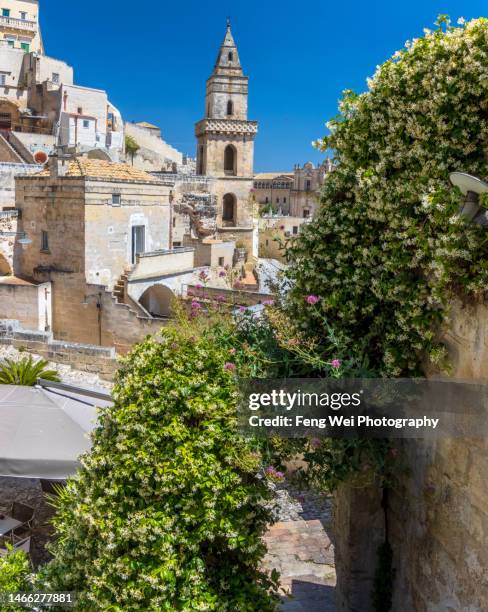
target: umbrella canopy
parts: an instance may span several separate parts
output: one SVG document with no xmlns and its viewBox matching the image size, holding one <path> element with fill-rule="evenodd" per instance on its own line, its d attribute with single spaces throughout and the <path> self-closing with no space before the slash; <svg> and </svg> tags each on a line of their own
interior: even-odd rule
<svg viewBox="0 0 488 612">
<path fill-rule="evenodd" d="M 53 480 L 63 480 L 74 473 L 80 465 L 78 458 L 81 454 L 89 450 L 91 446 L 88 434 L 96 425 L 96 405 L 109 405 L 109 402 L 91 398 L 82 394 L 58 389 L 46 389 L 38 387 L 26 387 L 6 385 L 0 385 L 0 476 L 20 477 Z"/>
</svg>

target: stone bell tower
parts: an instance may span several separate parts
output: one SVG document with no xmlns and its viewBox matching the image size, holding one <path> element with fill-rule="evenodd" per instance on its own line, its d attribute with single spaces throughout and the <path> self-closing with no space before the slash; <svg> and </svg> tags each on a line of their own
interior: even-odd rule
<svg viewBox="0 0 488 612">
<path fill-rule="evenodd" d="M 219 51 L 214 69 L 206 84 L 205 111 L 205 118 L 196 124 L 197 150 L 197 173 L 215 179 L 212 191 L 217 199 L 217 233 L 220 238 L 244 243 L 250 256 L 254 251 L 253 244 L 253 213 L 250 199 L 253 182 L 253 168 L 254 140 L 257 133 L 257 121 L 248 121 L 248 77 L 244 76 L 237 48 L 228 22 L 225 37 Z"/>
</svg>

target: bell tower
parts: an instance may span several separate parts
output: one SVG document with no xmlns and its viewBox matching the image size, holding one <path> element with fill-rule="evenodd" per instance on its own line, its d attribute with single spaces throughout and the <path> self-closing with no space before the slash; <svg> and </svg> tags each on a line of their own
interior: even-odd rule
<svg viewBox="0 0 488 612">
<path fill-rule="evenodd" d="M 215 178 L 215 185 L 212 190 L 217 198 L 217 226 L 220 237 L 230 239 L 233 231 L 237 240 L 246 242 L 245 237 L 236 235 L 251 230 L 253 225 L 252 212 L 249 205 L 253 179 L 254 140 L 258 129 L 257 121 L 248 121 L 248 77 L 244 76 L 237 47 L 228 20 L 225 37 L 219 50 L 214 69 L 206 84 L 205 109 L 205 118 L 196 124 L 197 150 L 197 174 Z"/>
</svg>

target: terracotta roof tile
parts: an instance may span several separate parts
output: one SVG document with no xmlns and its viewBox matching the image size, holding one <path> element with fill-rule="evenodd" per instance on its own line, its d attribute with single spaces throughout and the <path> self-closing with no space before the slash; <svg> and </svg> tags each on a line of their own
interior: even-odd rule
<svg viewBox="0 0 488 612">
<path fill-rule="evenodd" d="M 70 177 L 82 177 L 112 180 L 118 180 L 148 182 L 155 183 L 159 182 L 157 178 L 146 172 L 125 164 L 95 159 L 90 159 L 83 157 L 79 157 L 70 160 L 68 170 L 65 176 Z M 43 170 L 34 176 L 49 176 L 50 172 L 49 167 L 45 166 Z"/>
</svg>

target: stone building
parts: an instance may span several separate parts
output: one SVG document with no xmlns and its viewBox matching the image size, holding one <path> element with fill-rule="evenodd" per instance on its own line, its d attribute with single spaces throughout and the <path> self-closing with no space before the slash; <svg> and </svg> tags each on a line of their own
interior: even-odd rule
<svg viewBox="0 0 488 612">
<path fill-rule="evenodd" d="M 137 123 L 125 122 L 125 134 L 133 138 L 139 147 L 138 151 L 133 155 L 127 154 L 126 158 L 127 162 L 137 168 L 154 172 L 168 171 L 172 173 L 177 173 L 180 167 L 186 164 L 187 158 L 184 158 L 183 154 L 163 140 L 160 128 L 147 122 L 139 122 Z"/>
<path fill-rule="evenodd" d="M 44 52 L 39 22 L 39 5 L 38 0 L 2 0 L 0 11 L 0 39 L 4 41 L 12 48 L 19 49 L 25 52 L 43 53 Z"/>
<path fill-rule="evenodd" d="M 259 173 L 254 176 L 253 194 L 262 211 L 275 211 L 279 214 L 290 214 L 291 193 L 293 188 L 294 180 L 292 173 Z"/>
<path fill-rule="evenodd" d="M 119 285 L 119 279 L 136 266 L 140 256 L 147 252 L 164 251 L 169 248 L 170 209 L 169 186 L 146 173 L 126 165 L 82 157 L 52 156 L 48 167 L 36 174 L 16 177 L 16 205 L 21 214 L 17 229 L 26 233 L 32 243 L 23 247 L 16 241 L 13 252 L 17 261 L 14 278 L 26 279 L 37 285 L 46 283 L 51 287 L 52 313 L 45 325 L 57 339 L 90 344 L 129 345 L 128 334 L 135 341 L 142 333 L 137 317 L 150 318 L 144 309 L 127 298 L 127 308 L 120 309 L 114 292 Z M 8 295 L 2 293 L 0 318 L 19 318 L 15 302 L 11 303 L 9 316 Z M 126 317 L 128 307 L 132 310 L 131 329 Z M 10 298 L 16 297 L 11 289 Z M 117 329 L 112 327 L 118 319 Z M 17 286 L 16 294 L 23 289 Z"/>
<path fill-rule="evenodd" d="M 320 189 L 328 173 L 332 171 L 333 165 L 331 159 L 326 159 L 322 164 L 315 166 L 311 162 L 307 162 L 302 168 L 297 164 L 294 169 L 294 181 L 291 193 L 290 214 L 293 216 L 306 218 L 314 216 L 319 203 L 319 195 Z"/>
<path fill-rule="evenodd" d="M 197 139 L 197 174 L 212 178 L 212 194 L 215 198 L 217 210 L 216 219 L 217 236 L 225 241 L 233 240 L 241 244 L 247 251 L 250 257 L 257 257 L 257 232 L 255 226 L 252 199 L 254 142 L 257 132 L 257 122 L 248 120 L 248 77 L 244 75 L 237 48 L 228 23 L 225 37 L 218 54 L 214 69 L 206 84 L 205 118 L 197 123 L 195 131 Z"/>
<path fill-rule="evenodd" d="M 0 40 L 0 142 L 7 141 L 24 163 L 45 162 L 56 145 L 72 146 L 85 151 L 96 150 L 107 159 L 117 160 L 123 150 L 123 124 L 119 111 L 111 104 L 105 91 L 74 85 L 73 67 L 62 61 L 44 55 L 41 34 L 38 22 L 38 2 L 24 0 L 6 0 L 0 8 L 0 37 L 2 28 L 5 32 Z M 20 31 L 25 26 L 30 33 L 31 43 L 22 42 Z M 18 30 L 19 34 L 13 40 L 9 30 Z M 11 161 L 3 157 L 0 150 L 0 161 Z"/>
</svg>

